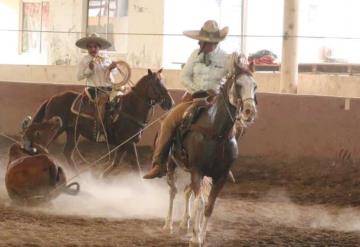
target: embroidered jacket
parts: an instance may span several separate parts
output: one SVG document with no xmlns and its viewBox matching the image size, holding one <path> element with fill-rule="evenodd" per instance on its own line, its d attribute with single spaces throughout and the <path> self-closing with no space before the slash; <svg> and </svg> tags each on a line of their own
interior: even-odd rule
<svg viewBox="0 0 360 247">
<path fill-rule="evenodd" d="M 218 47 L 215 50 L 207 54 L 205 58 L 203 52 L 198 56 L 199 49 L 196 49 L 191 55 L 182 70 L 181 75 L 182 82 L 186 89 L 191 93 L 195 92 L 195 91 L 212 89 L 218 92 L 220 84 L 224 76 L 230 71 L 231 67 L 231 56 L 226 53 Z"/>
<path fill-rule="evenodd" d="M 112 63 L 111 59 L 107 56 L 103 54 L 95 58 L 88 54 L 80 61 L 78 68 L 78 80 L 86 79 L 87 85 L 90 86 L 100 87 L 103 86 L 112 86 L 113 80 L 114 82 L 113 78 L 112 73 L 107 73 L 109 65 Z M 89 67 L 89 63 L 93 60 L 94 62 L 94 68 L 92 71 Z"/>
</svg>

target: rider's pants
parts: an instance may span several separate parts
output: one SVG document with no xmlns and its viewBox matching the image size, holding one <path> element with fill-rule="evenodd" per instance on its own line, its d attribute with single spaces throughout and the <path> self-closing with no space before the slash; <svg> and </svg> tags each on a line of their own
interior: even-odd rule
<svg viewBox="0 0 360 247">
<path fill-rule="evenodd" d="M 163 120 L 161 124 L 159 134 L 155 146 L 152 162 L 153 165 L 158 165 L 163 168 L 166 163 L 170 147 L 172 142 L 172 138 L 176 129 L 181 123 L 183 116 L 185 112 L 192 103 L 193 102 L 181 102 L 173 108 Z"/>
</svg>

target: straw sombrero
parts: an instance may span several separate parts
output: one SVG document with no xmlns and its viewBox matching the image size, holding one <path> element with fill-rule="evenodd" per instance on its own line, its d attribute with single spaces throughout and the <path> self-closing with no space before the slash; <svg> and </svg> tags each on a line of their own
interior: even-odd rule
<svg viewBox="0 0 360 247">
<path fill-rule="evenodd" d="M 99 44 L 101 50 L 102 49 L 106 49 L 111 47 L 112 45 L 110 42 L 103 38 L 98 35 L 99 34 L 94 33 L 87 37 L 84 37 L 80 39 L 76 42 L 76 46 L 83 49 L 87 49 L 87 45 L 90 43 L 95 43 Z"/>
<path fill-rule="evenodd" d="M 201 29 L 202 30 L 184 31 L 183 33 L 184 35 L 193 39 L 194 39 L 207 42 L 215 43 L 224 40 L 228 33 L 229 29 L 228 27 L 225 27 L 220 30 L 216 21 L 212 20 L 207 20 L 209 21 L 206 21 Z"/>
</svg>

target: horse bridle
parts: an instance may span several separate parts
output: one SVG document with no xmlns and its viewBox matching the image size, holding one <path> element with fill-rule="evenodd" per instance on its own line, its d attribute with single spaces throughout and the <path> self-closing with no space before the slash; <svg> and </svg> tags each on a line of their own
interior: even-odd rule
<svg viewBox="0 0 360 247">
<path fill-rule="evenodd" d="M 150 99 L 150 104 L 153 108 L 156 104 L 162 104 L 164 102 L 167 95 L 167 91 L 162 88 L 158 89 L 155 89 L 153 85 L 151 85 L 151 87 L 152 91 L 156 93 L 156 97 L 155 98 L 157 99 Z M 160 84 L 162 84 L 161 80 L 159 79 L 160 80 Z"/>
<path fill-rule="evenodd" d="M 158 92 L 158 90 L 155 90 L 153 85 L 151 85 L 151 89 L 155 92 L 157 93 L 156 98 L 158 99 L 154 99 L 152 98 L 148 99 L 148 104 L 150 108 L 150 114 L 147 116 L 145 121 L 142 121 L 137 119 L 130 114 L 124 111 L 120 111 L 120 114 L 124 115 L 127 118 L 142 128 L 144 128 L 148 123 L 150 118 L 152 118 L 148 116 L 153 116 L 154 114 L 154 106 L 158 104 L 162 104 L 165 100 L 166 96 L 166 91 L 159 93 Z M 131 91 L 133 92 L 135 96 L 142 99 L 142 97 L 137 91 L 135 88 L 136 87 L 131 87 Z"/>
<path fill-rule="evenodd" d="M 236 108 L 235 112 L 237 113 L 241 111 L 242 109 L 245 103 L 245 102 L 250 101 L 254 102 L 256 105 L 257 103 L 256 97 L 252 98 L 248 98 L 242 99 L 238 92 L 238 90 L 236 90 L 237 101 L 237 105 L 235 106 L 231 103 L 228 97 L 229 96 L 229 92 L 231 89 L 233 85 L 241 74 L 242 73 L 234 73 L 227 77 L 229 81 L 230 80 L 231 80 L 231 84 L 228 87 L 228 89 L 226 93 L 222 85 L 220 88 L 223 98 L 225 105 L 225 107 L 229 116 L 233 123 L 235 123 L 236 120 L 238 120 L 238 116 L 233 117 L 230 110 L 230 107 L 234 107 Z M 239 87 L 240 86 L 235 84 L 235 87 Z"/>
<path fill-rule="evenodd" d="M 151 98 L 148 99 L 148 104 L 150 107 L 154 107 L 157 104 L 162 104 L 165 100 L 166 96 L 166 92 L 165 90 L 159 93 L 158 90 L 154 89 L 154 86 L 151 84 L 150 86 L 153 92 L 157 92 L 156 93 L 155 97 Z M 135 88 L 136 87 L 131 87 L 131 91 L 133 91 L 136 96 L 142 98 L 142 97 L 137 91 Z M 157 99 L 154 99 L 155 98 Z"/>
</svg>

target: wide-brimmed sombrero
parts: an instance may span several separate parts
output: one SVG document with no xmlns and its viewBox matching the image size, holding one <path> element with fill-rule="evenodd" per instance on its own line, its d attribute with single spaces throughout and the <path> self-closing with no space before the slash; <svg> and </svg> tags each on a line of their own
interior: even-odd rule
<svg viewBox="0 0 360 247">
<path fill-rule="evenodd" d="M 88 44 L 91 43 L 95 43 L 99 44 L 101 50 L 102 49 L 106 49 L 111 47 L 112 45 L 110 42 L 103 38 L 98 35 L 99 34 L 94 33 L 87 37 L 84 37 L 80 39 L 76 42 L 76 46 L 83 49 L 87 49 Z"/>
<path fill-rule="evenodd" d="M 202 30 L 184 31 L 183 33 L 184 35 L 193 39 L 194 39 L 207 42 L 216 43 L 221 41 L 224 40 L 228 33 L 229 29 L 230 28 L 226 27 L 219 29 L 217 22 L 213 20 L 209 20 L 207 21 L 206 21 L 201 29 Z"/>
</svg>

